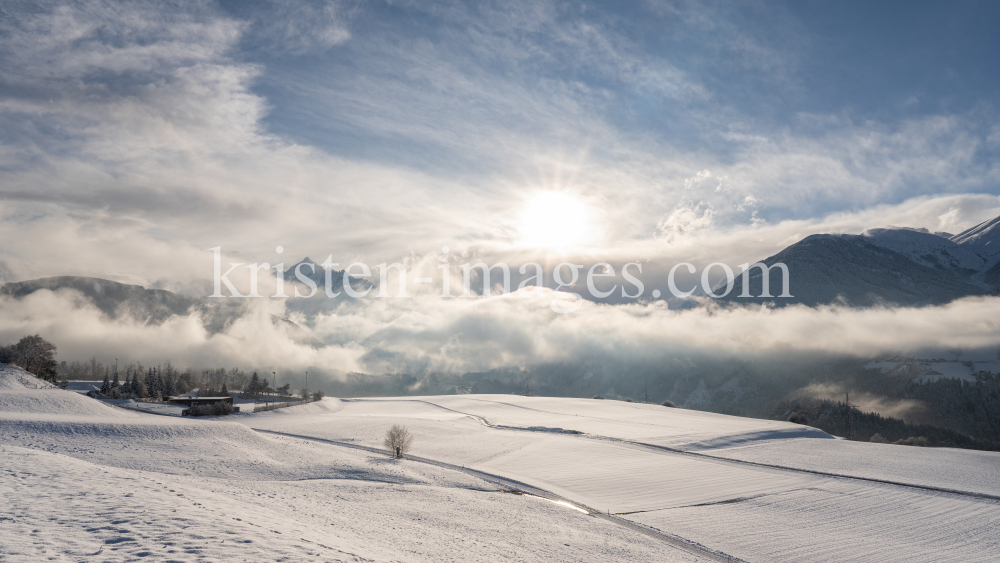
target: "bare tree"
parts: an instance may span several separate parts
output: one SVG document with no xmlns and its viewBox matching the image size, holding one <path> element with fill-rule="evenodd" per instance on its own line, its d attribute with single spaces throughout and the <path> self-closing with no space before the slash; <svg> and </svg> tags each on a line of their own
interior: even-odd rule
<svg viewBox="0 0 1000 563">
<path fill-rule="evenodd" d="M 390 452 L 395 457 L 403 457 L 410 447 L 413 441 L 413 437 L 406 428 L 395 423 L 387 432 L 383 444 Z"/>
</svg>

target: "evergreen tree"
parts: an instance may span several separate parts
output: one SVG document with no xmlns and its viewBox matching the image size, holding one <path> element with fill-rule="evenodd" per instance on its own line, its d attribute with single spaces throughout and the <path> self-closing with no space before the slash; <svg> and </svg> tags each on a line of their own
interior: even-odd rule
<svg viewBox="0 0 1000 563">
<path fill-rule="evenodd" d="M 159 395 L 161 396 L 166 395 L 165 390 L 165 383 L 162 376 L 162 373 L 157 373 L 155 381 L 155 390 L 154 395 Z"/>
<path fill-rule="evenodd" d="M 126 368 L 125 376 L 125 380 L 122 386 L 122 393 L 129 396 L 133 395 L 133 388 L 132 384 L 130 368 Z"/>
<path fill-rule="evenodd" d="M 138 399 L 147 398 L 148 394 L 145 386 L 143 382 L 138 379 L 138 373 L 135 373 L 133 381 L 133 392 Z"/>
<path fill-rule="evenodd" d="M 243 398 L 251 398 L 255 399 L 259 398 L 261 386 L 261 381 L 257 373 L 255 371 L 252 375 L 248 384 L 242 395 Z"/>
<path fill-rule="evenodd" d="M 147 396 L 155 396 L 156 392 L 156 381 L 152 366 L 147 371 L 144 384 L 145 384 L 145 390 Z"/>
<path fill-rule="evenodd" d="M 122 387 L 121 386 L 119 379 L 119 375 L 117 369 L 114 372 L 113 381 L 111 385 L 111 389 L 114 389 Z"/>
<path fill-rule="evenodd" d="M 172 376 L 169 371 L 164 379 L 163 389 L 163 393 L 164 397 L 172 396 L 176 394 L 176 389 L 174 380 Z"/>
<path fill-rule="evenodd" d="M 110 394 L 111 389 L 110 376 L 107 370 L 105 371 L 104 377 L 102 385 L 100 389 L 101 394 L 106 396 Z"/>
<path fill-rule="evenodd" d="M 228 396 L 229 392 L 226 383 L 223 383 L 221 391 L 221 396 Z"/>
</svg>

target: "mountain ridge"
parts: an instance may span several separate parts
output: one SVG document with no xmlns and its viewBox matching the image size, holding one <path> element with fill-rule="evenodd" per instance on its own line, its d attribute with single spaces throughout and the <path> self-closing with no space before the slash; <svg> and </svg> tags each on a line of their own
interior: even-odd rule
<svg viewBox="0 0 1000 563">
<path fill-rule="evenodd" d="M 770 268 L 778 263 L 786 264 L 789 274 L 790 298 L 762 297 L 763 271 L 754 267 L 747 277 L 751 297 L 739 297 L 743 292 L 743 276 L 737 276 L 732 290 L 722 300 L 735 303 L 768 303 L 778 306 L 797 304 L 815 306 L 839 303 L 854 307 L 939 305 L 967 296 L 1000 294 L 1000 216 L 979 224 L 958 234 L 945 237 L 948 233 L 932 233 L 926 229 L 893 227 L 868 229 L 860 235 L 838 234 L 813 234 L 761 261 Z M 773 296 L 781 293 L 784 273 L 779 269 L 770 269 L 768 275 L 769 292 Z M 716 293 L 726 285 L 724 281 L 713 288 Z"/>
</svg>

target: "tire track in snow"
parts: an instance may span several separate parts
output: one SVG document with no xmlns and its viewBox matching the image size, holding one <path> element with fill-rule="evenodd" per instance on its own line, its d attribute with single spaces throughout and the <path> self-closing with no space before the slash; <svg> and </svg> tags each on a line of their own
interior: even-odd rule
<svg viewBox="0 0 1000 563">
<path fill-rule="evenodd" d="M 644 525 L 624 519 L 616 515 L 603 513 L 587 506 L 553 493 L 519 481 L 467 467 L 418 456 L 406 456 L 405 459 L 466 473 L 502 487 L 561 504 L 566 504 L 591 516 L 603 519 L 666 543 L 674 547 L 700 557 L 722 563 L 748 563 L 746 561 L 712 549 L 690 540 L 660 531 Z M 250 428 L 256 432 L 300 439 L 355 449 L 384 456 L 388 455 L 384 450 L 354 443 L 270 430 Z M 465 413 L 460 413 L 478 419 L 489 425 L 483 418 Z M 448 410 L 454 410 L 438 405 L 433 405 Z"/>
<path fill-rule="evenodd" d="M 771 464 L 734 459 L 700 452 L 695 452 L 620 438 L 580 432 L 558 428 L 546 430 L 542 427 L 522 427 L 493 424 L 483 417 L 436 404 L 430 401 L 417 399 L 396 399 L 400 401 L 421 402 L 454 412 L 468 416 L 491 428 L 506 430 L 535 431 L 546 431 L 577 435 L 587 438 L 612 441 L 651 449 L 659 453 L 666 453 L 697 457 L 719 461 L 730 464 L 750 466 L 800 473 L 833 478 L 855 480 L 914 489 L 925 491 L 950 494 L 992 501 L 1000 501 L 1000 496 L 918 484 L 868 477 L 857 476 Z M 527 409 L 548 414 L 561 414 L 537 409 Z M 479 400 L 485 402 L 508 405 L 508 403 Z M 365 399 L 353 399 L 358 402 Z"/>
</svg>

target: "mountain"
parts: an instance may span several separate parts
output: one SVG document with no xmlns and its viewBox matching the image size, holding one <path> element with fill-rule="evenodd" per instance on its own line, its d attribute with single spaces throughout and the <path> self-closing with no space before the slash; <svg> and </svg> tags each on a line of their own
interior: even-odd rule
<svg viewBox="0 0 1000 563">
<path fill-rule="evenodd" d="M 149 289 L 136 285 L 130 285 L 98 278 L 69 276 L 60 276 L 5 284 L 0 290 L 0 295 L 22 298 L 41 290 L 55 291 L 69 289 L 78 291 L 93 305 L 110 318 L 120 318 L 126 316 L 146 321 L 152 324 L 158 324 L 172 316 L 188 314 L 195 305 L 195 300 L 169 291 L 158 289 Z"/>
<path fill-rule="evenodd" d="M 872 243 L 869 237 L 862 235 L 812 235 L 772 256 L 762 261 L 769 266 L 783 262 L 789 269 L 789 288 L 792 298 L 737 298 L 743 290 L 741 276 L 737 276 L 733 291 L 724 300 L 741 303 L 772 302 L 777 305 L 802 304 L 812 306 L 835 303 L 864 307 L 883 305 L 915 306 L 945 303 L 964 296 L 982 293 L 983 289 L 949 270 L 943 271 L 917 262 L 902 253 Z M 762 294 L 762 274 L 759 268 L 754 268 L 749 276 L 750 295 L 757 296 Z M 782 288 L 782 271 L 776 268 L 769 271 L 769 286 L 771 295 L 780 295 Z"/>
<path fill-rule="evenodd" d="M 877 228 L 865 231 L 862 235 L 871 243 L 901 254 L 917 263 L 937 270 L 948 271 L 969 277 L 984 270 L 988 263 L 986 259 L 969 246 L 963 245 L 936 234 L 931 234 L 925 229 L 891 228 Z"/>
<path fill-rule="evenodd" d="M 223 332 L 233 321 L 245 315 L 248 303 L 246 299 L 215 299 L 207 297 L 189 297 L 161 289 L 149 289 L 136 285 L 125 284 L 100 278 L 69 276 L 60 276 L 8 283 L 0 287 L 0 295 L 21 299 L 43 290 L 55 291 L 72 290 L 79 293 L 85 302 L 96 308 L 107 318 L 113 320 L 129 320 L 148 325 L 158 325 L 173 317 L 199 314 L 206 330 L 212 334 Z M 301 272 L 317 283 L 319 290 L 313 299 L 291 299 L 287 301 L 288 310 L 313 314 L 336 307 L 340 300 L 327 298 L 323 292 L 325 271 L 307 258 L 300 263 L 315 264 L 315 273 L 304 267 Z M 357 291 L 374 288 L 373 284 L 363 279 L 349 276 L 349 284 Z M 332 283 L 335 291 L 341 291 L 344 271 L 332 270 Z M 295 277 L 294 267 L 284 275 L 286 281 L 300 283 Z M 289 320 L 273 317 L 276 322 Z"/>
<path fill-rule="evenodd" d="M 325 269 L 307 257 L 302 261 L 285 271 L 283 277 L 285 281 L 297 283 L 303 283 L 296 277 L 296 270 L 299 265 L 307 265 L 301 268 L 301 274 L 316 283 L 319 292 L 323 292 L 325 287 Z M 348 276 L 348 282 L 353 289 L 357 291 L 363 291 L 367 289 L 371 289 L 376 286 L 365 279 L 352 276 Z M 341 291 L 345 270 L 331 269 L 331 287 L 334 292 Z"/>
<path fill-rule="evenodd" d="M 728 302 L 747 303 L 772 303 L 777 306 L 800 304 L 812 306 L 837 303 L 860 307 L 879 306 L 916 306 L 941 304 L 970 295 L 1000 295 L 1000 216 L 957 235 L 931 233 L 927 230 L 895 227 L 870 229 L 859 235 L 812 235 L 762 261 L 770 267 L 777 263 L 784 263 L 789 271 L 789 298 L 738 297 L 743 291 L 742 276 L 737 276 L 733 290 L 723 299 Z M 769 290 L 771 295 L 781 295 L 783 272 L 777 268 L 769 271 Z M 762 295 L 762 271 L 755 267 L 749 275 L 750 295 Z M 723 283 L 713 290 L 719 293 Z"/>
<path fill-rule="evenodd" d="M 90 304 L 99 310 L 108 318 L 114 320 L 131 320 L 150 325 L 158 325 L 172 317 L 199 313 L 207 331 L 214 333 L 220 332 L 244 312 L 244 303 L 238 302 L 186 297 L 166 290 L 146 288 L 98 278 L 70 276 L 60 276 L 8 283 L 0 287 L 0 295 L 21 299 L 41 290 L 57 291 L 64 290 L 75 290 Z"/>
<path fill-rule="evenodd" d="M 950 240 L 964 247 L 972 250 L 984 258 L 987 262 L 986 266 L 991 267 L 1000 262 L 1000 216 L 980 224 L 954 236 Z"/>
</svg>

